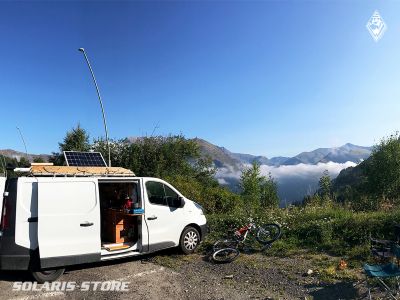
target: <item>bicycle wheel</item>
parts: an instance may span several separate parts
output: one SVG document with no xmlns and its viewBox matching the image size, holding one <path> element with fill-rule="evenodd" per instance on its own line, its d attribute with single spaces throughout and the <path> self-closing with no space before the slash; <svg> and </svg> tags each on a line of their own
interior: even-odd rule
<svg viewBox="0 0 400 300">
<path fill-rule="evenodd" d="M 225 239 L 226 240 L 218 240 L 215 244 L 214 242 L 213 248 L 213 252 L 215 252 L 222 249 L 228 248 L 232 248 L 236 249 L 238 246 L 238 241 Z"/>
<path fill-rule="evenodd" d="M 235 248 L 225 248 L 223 249 L 217 250 L 217 251 L 213 253 L 212 257 L 214 261 L 214 262 L 221 263 L 225 263 L 232 262 L 235 258 L 236 260 L 237 256 L 241 253 Z"/>
<path fill-rule="evenodd" d="M 280 238 L 281 234 L 281 229 L 279 225 L 277 224 L 271 223 L 273 224 L 267 224 L 259 227 L 256 237 L 259 242 L 263 244 L 270 244 Z"/>
</svg>

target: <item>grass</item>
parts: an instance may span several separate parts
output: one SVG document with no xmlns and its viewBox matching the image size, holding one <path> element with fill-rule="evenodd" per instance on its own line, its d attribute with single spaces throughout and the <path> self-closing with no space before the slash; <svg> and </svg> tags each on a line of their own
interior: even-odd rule
<svg viewBox="0 0 400 300">
<path fill-rule="evenodd" d="M 268 210 L 251 216 L 257 224 L 264 224 L 277 221 L 282 227 L 282 237 L 267 251 L 271 255 L 284 257 L 297 254 L 304 249 L 313 253 L 326 253 L 336 256 L 345 257 L 350 260 L 361 261 L 367 260 L 369 255 L 369 237 L 373 236 L 377 238 L 394 239 L 393 228 L 400 218 L 400 210 L 398 209 L 388 212 L 379 211 L 375 212 L 354 212 L 339 206 L 329 206 L 325 207 L 292 207 L 285 209 Z M 207 250 L 217 240 L 232 233 L 234 229 L 240 227 L 249 222 L 249 216 L 241 212 L 231 214 L 215 214 L 206 216 L 212 231 L 202 249 Z"/>
</svg>

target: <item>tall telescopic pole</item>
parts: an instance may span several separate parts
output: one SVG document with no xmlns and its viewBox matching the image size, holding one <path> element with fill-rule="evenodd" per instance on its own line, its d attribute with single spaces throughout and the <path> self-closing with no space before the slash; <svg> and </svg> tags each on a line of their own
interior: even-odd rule
<svg viewBox="0 0 400 300">
<path fill-rule="evenodd" d="M 86 61 L 92 77 L 97 93 L 101 108 L 106 138 L 106 141 L 108 149 L 108 167 L 111 167 L 111 159 L 110 146 L 108 134 L 108 130 L 107 126 L 105 113 L 103 103 L 101 97 L 99 88 L 93 71 L 87 56 L 84 48 L 79 48 L 78 50 L 83 53 L 84 57 Z"/>
<path fill-rule="evenodd" d="M 16 127 L 16 128 L 18 131 L 20 135 L 22 141 L 24 145 L 26 157 L 28 160 L 28 153 L 26 144 L 23 136 L 21 131 L 19 127 Z"/>
</svg>

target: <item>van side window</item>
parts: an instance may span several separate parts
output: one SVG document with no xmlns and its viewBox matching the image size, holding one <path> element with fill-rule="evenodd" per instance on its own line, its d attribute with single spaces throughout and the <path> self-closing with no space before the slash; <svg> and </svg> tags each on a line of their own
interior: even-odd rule
<svg viewBox="0 0 400 300">
<path fill-rule="evenodd" d="M 148 196 L 150 203 L 154 204 L 163 205 L 167 205 L 165 195 L 164 189 L 164 185 L 162 183 L 158 182 L 149 181 L 147 182 L 146 183 L 146 188 Z"/>
<path fill-rule="evenodd" d="M 172 190 L 171 188 L 166 185 L 164 185 L 165 192 L 166 196 L 166 201 L 168 206 L 172 207 L 176 207 L 177 206 L 176 202 L 177 203 L 179 197 L 177 193 Z"/>
<path fill-rule="evenodd" d="M 159 182 L 149 181 L 147 182 L 146 183 L 146 187 L 148 196 L 150 203 L 159 205 L 163 205 L 173 207 L 178 207 L 180 206 L 180 202 L 179 195 L 169 187 L 166 185 Z"/>
</svg>

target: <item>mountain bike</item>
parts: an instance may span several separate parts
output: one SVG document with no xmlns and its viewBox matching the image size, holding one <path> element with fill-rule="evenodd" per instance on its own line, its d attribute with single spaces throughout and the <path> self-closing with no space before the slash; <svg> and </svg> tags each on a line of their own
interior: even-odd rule
<svg viewBox="0 0 400 300">
<path fill-rule="evenodd" d="M 215 262 L 219 263 L 223 263 L 230 262 L 237 258 L 240 254 L 239 247 L 245 244 L 245 243 L 248 238 L 249 233 L 255 234 L 255 238 L 262 246 L 262 250 L 270 248 L 273 242 L 280 238 L 281 234 L 281 228 L 278 224 L 274 223 L 258 226 L 254 223 L 251 220 L 249 224 L 235 231 L 232 239 L 227 239 L 219 240 L 214 244 L 212 258 Z"/>
</svg>

